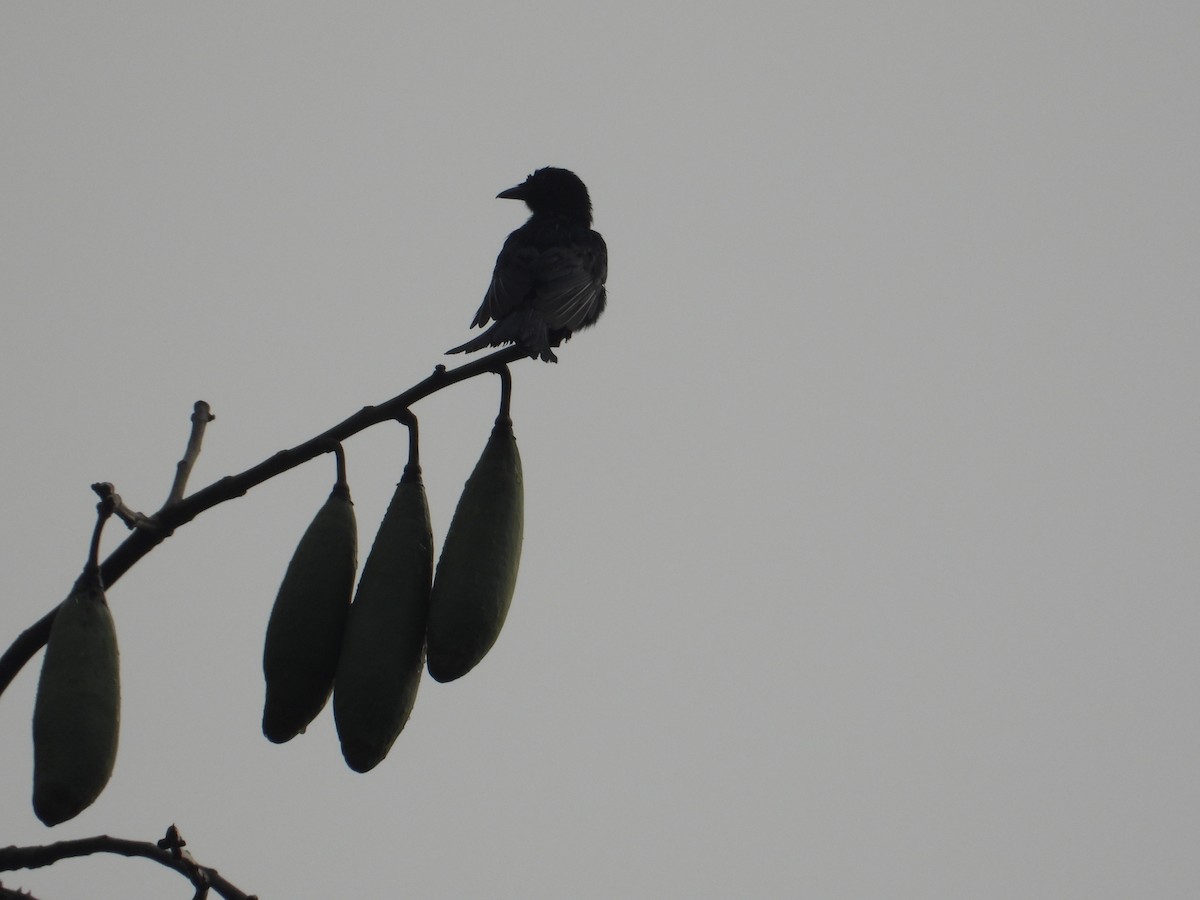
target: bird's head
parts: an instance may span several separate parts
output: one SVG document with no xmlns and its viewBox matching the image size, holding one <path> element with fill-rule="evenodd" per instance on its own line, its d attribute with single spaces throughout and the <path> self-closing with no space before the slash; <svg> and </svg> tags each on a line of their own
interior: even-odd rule
<svg viewBox="0 0 1200 900">
<path fill-rule="evenodd" d="M 554 214 L 578 218 L 590 224 L 591 220 L 591 204 L 587 189 L 581 179 L 568 169 L 545 167 L 535 171 L 521 184 L 500 193 L 497 197 L 503 199 L 519 199 L 525 202 L 533 214 Z"/>
</svg>

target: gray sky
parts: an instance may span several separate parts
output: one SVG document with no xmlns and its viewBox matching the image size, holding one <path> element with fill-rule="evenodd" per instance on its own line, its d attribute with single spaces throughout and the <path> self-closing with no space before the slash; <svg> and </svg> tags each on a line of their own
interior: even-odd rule
<svg viewBox="0 0 1200 900">
<path fill-rule="evenodd" d="M 0 404 L 5 422 L 0 633 L 5 643 L 63 598 L 84 559 L 98 479 L 147 512 L 163 502 L 195 399 L 215 410 L 193 487 L 243 469 L 422 379 L 467 332 L 501 243 L 525 210 L 493 196 L 542 164 L 568 166 L 586 180 L 610 251 L 609 312 L 562 351 L 559 366 L 516 365 L 513 412 L 526 474 L 526 544 L 513 611 L 493 653 L 462 682 L 423 685 L 412 720 L 385 763 L 364 777 L 343 766 L 328 709 L 302 738 L 280 748 L 260 736 L 262 632 L 288 557 L 333 480 L 332 462 L 321 459 L 200 517 L 146 559 L 109 592 L 123 652 L 123 726 L 116 774 L 98 803 L 51 832 L 31 814 L 29 722 L 40 655 L 0 700 L 2 845 L 106 834 L 153 840 L 175 821 L 198 858 L 259 897 L 561 897 L 1066 898 L 1191 897 L 1200 893 L 1198 484 L 1200 17 L 1193 3 L 472 4 L 6 3 L 0 7 Z M 495 413 L 496 379 L 478 379 L 417 405 L 435 534 L 439 541 Z M 182 880 L 145 862 L 95 858 L 0 878 L 48 897 L 186 898 Z M 403 430 L 385 425 L 347 444 L 364 554 L 403 464 Z"/>
</svg>

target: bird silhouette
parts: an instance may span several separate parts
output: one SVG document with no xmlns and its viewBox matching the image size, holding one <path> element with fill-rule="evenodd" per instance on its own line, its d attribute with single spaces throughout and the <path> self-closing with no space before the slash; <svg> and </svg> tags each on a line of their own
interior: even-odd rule
<svg viewBox="0 0 1200 900">
<path fill-rule="evenodd" d="M 497 259 L 490 285 L 470 327 L 482 327 L 494 322 L 483 334 L 446 352 L 454 354 L 515 343 L 547 362 L 558 362 L 553 350 L 577 331 L 595 323 L 606 306 L 607 247 L 601 235 L 591 229 L 592 209 L 586 185 L 571 171 L 548 166 L 534 171 L 523 183 L 498 194 L 497 198 L 523 200 L 531 212 L 530 218 L 507 238 Z"/>
</svg>

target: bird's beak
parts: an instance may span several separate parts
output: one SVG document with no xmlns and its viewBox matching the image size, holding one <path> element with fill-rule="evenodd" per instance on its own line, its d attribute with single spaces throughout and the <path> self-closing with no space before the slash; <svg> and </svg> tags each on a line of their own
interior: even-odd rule
<svg viewBox="0 0 1200 900">
<path fill-rule="evenodd" d="M 524 199 L 524 185 L 519 185 L 501 192 L 497 195 L 497 199 Z"/>
</svg>

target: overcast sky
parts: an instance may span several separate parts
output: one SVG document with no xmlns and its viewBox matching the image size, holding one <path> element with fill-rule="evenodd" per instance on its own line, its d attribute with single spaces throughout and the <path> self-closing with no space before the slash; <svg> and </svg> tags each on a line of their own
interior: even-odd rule
<svg viewBox="0 0 1200 900">
<path fill-rule="evenodd" d="M 332 460 L 319 459 L 189 523 L 110 590 L 122 651 L 123 723 L 116 773 L 102 797 L 77 819 L 48 831 L 32 815 L 30 718 L 40 654 L 0 700 L 0 846 L 105 834 L 154 841 L 174 821 L 197 858 L 260 898 L 1116 898 L 1200 896 L 1200 722 L 1198 700 L 1200 277 L 1200 15 L 1194 3 L 621 3 L 586 4 L 10 3 L 0 5 L 0 404 L 4 421 L 0 638 L 5 644 L 64 597 L 84 560 L 99 479 L 146 513 L 163 503 L 198 398 L 215 410 L 192 486 L 240 471 L 417 382 L 464 339 L 504 237 L 525 219 L 522 205 L 492 198 L 544 164 L 571 167 L 587 182 L 610 253 L 609 312 L 548 364 L 516 364 L 513 415 L 525 469 L 526 545 L 511 615 L 495 650 L 461 682 L 423 684 L 412 719 L 383 765 L 363 776 L 343 765 L 328 709 L 299 740 L 275 746 L 261 736 L 263 627 L 290 553 L 333 482 Z M 494 416 L 499 382 L 489 376 L 418 404 L 435 538 L 439 542 Z M 46 898 L 190 896 L 180 877 L 143 861 L 92 858 L 0 877 Z M 364 555 L 404 462 L 404 430 L 385 424 L 346 444 Z"/>
</svg>

